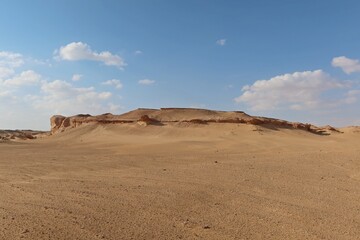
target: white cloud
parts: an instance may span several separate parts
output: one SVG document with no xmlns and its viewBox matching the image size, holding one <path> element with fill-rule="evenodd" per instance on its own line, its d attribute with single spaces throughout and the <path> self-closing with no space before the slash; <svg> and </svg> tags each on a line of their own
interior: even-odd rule
<svg viewBox="0 0 360 240">
<path fill-rule="evenodd" d="M 23 65 L 24 64 L 24 60 L 22 55 L 17 53 L 10 52 L 4 51 L 0 51 L 0 80 L 3 80 L 11 76 L 15 73 L 15 68 L 17 68 Z"/>
<path fill-rule="evenodd" d="M 94 89 L 94 87 L 83 88 L 79 88 L 72 86 L 72 84 L 65 81 L 57 80 L 54 81 L 50 82 L 44 82 L 41 87 L 42 91 L 51 96 L 54 98 L 60 99 L 65 97 L 74 98 L 74 97 L 80 100 L 85 101 L 83 100 L 88 100 L 93 97 L 97 99 L 106 99 L 110 97 L 112 93 L 106 92 L 97 93 Z"/>
<path fill-rule="evenodd" d="M 346 95 L 345 103 L 350 104 L 356 103 L 357 102 L 359 97 L 360 97 L 360 90 L 353 89 L 355 90 L 349 90 Z"/>
<path fill-rule="evenodd" d="M 102 92 L 97 94 L 98 99 L 105 100 L 105 99 L 109 99 L 112 95 L 112 93 L 110 92 Z"/>
<path fill-rule="evenodd" d="M 141 50 L 137 50 L 133 53 L 136 55 L 141 55 L 143 52 Z"/>
<path fill-rule="evenodd" d="M 296 73 L 287 74 L 274 77 L 268 80 L 257 80 L 254 84 L 243 87 L 241 95 L 234 100 L 238 103 L 244 103 L 250 106 L 252 110 L 271 110 L 284 108 L 287 109 L 299 110 L 304 109 L 313 109 L 319 107 L 323 101 L 321 98 L 321 94 L 328 90 L 346 87 L 346 84 L 341 83 L 333 79 L 327 74 L 321 70 L 316 70 L 316 71 L 294 72 Z"/>
<path fill-rule="evenodd" d="M 155 83 L 155 80 L 145 79 L 141 79 L 143 80 L 139 80 L 138 83 L 142 85 L 150 85 Z"/>
<path fill-rule="evenodd" d="M 120 80 L 114 79 L 110 79 L 112 80 L 109 80 L 101 83 L 104 85 L 108 85 L 113 86 L 117 89 L 121 89 L 123 86 Z"/>
<path fill-rule="evenodd" d="M 21 54 L 17 53 L 10 52 L 4 51 L 0 51 L 0 67 L 12 68 L 16 68 L 21 66 L 24 62 L 24 60 Z"/>
<path fill-rule="evenodd" d="M 32 66 L 39 64 L 31 58 L 25 58 L 20 54 L 8 52 L 0 52 L 0 123 L 3 128 L 17 128 L 48 129 L 48 120 L 51 115 L 56 114 L 60 114 L 68 116 L 80 113 L 99 114 L 106 112 L 119 110 L 122 107 L 115 101 L 111 91 L 100 91 L 92 87 L 80 87 L 74 86 L 72 82 L 59 80 L 47 80 L 34 70 L 20 71 L 16 68 L 22 67 L 26 64 Z M 114 57 L 115 61 L 114 65 L 121 66 L 115 62 L 117 59 L 115 55 L 111 55 L 109 59 L 107 53 L 98 53 L 90 52 L 95 54 L 94 56 L 102 59 L 106 64 L 111 65 L 110 58 Z M 80 74 L 73 74 L 72 80 L 80 80 L 83 76 Z M 119 88 L 122 83 L 112 82 L 117 83 L 115 87 Z"/>
<path fill-rule="evenodd" d="M 235 87 L 231 84 L 229 84 L 224 87 L 227 89 L 231 89 Z"/>
<path fill-rule="evenodd" d="M 13 69 L 4 67 L 0 67 L 0 80 L 9 77 L 14 74 L 15 71 Z"/>
<path fill-rule="evenodd" d="M 90 46 L 85 43 L 79 42 L 72 42 L 65 46 L 60 47 L 60 49 L 55 53 L 59 54 L 56 57 L 62 60 L 74 61 L 85 60 L 89 60 L 102 62 L 106 65 L 111 66 L 115 66 L 121 69 L 127 65 L 123 59 L 119 56 L 113 54 L 108 51 L 103 51 L 99 53 L 91 50 Z"/>
<path fill-rule="evenodd" d="M 43 82 L 41 89 L 43 94 L 34 96 L 28 96 L 28 99 L 32 99 L 32 104 L 36 109 L 40 109 L 44 110 L 49 111 L 49 114 L 62 114 L 69 115 L 73 114 L 82 113 L 99 113 L 107 109 L 106 105 L 104 101 L 110 99 L 112 95 L 110 92 L 98 92 L 92 87 L 84 88 L 80 88 L 74 87 L 71 83 L 64 81 L 60 80 L 56 80 L 51 82 Z"/>
<path fill-rule="evenodd" d="M 74 74 L 72 77 L 72 81 L 80 81 L 82 79 L 83 75 L 79 74 Z"/>
<path fill-rule="evenodd" d="M 41 75 L 32 70 L 28 70 L 22 72 L 18 75 L 10 79 L 8 79 L 4 81 L 4 85 L 6 85 L 11 86 L 9 85 L 18 86 L 31 85 L 35 85 L 39 83 L 41 79 Z"/>
<path fill-rule="evenodd" d="M 12 96 L 11 92 L 7 90 L 8 91 L 1 91 L 0 94 L 0 98 L 4 98 L 11 97 Z"/>
<path fill-rule="evenodd" d="M 226 43 L 227 39 L 220 39 L 216 41 L 216 44 L 222 46 L 224 46 Z"/>
<path fill-rule="evenodd" d="M 333 58 L 332 62 L 332 66 L 341 68 L 345 73 L 350 74 L 356 72 L 360 72 L 360 64 L 359 60 L 355 59 L 351 59 L 344 56 L 339 56 L 341 57 L 337 57 Z"/>
<path fill-rule="evenodd" d="M 192 104 L 188 107 L 192 108 L 199 109 L 205 109 L 206 108 L 206 104 Z"/>
<path fill-rule="evenodd" d="M 112 113 L 116 113 L 117 112 L 121 109 L 122 109 L 124 108 L 120 105 L 115 104 L 110 102 L 108 105 L 109 108 Z"/>
</svg>

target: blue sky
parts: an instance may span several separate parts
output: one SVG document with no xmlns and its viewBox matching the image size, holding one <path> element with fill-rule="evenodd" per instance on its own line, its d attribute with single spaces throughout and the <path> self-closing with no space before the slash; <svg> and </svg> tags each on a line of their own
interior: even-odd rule
<svg viewBox="0 0 360 240">
<path fill-rule="evenodd" d="M 158 108 L 163 107 L 194 107 L 224 110 L 242 110 L 251 114 L 319 124 L 348 125 L 360 125 L 360 62 L 360 33 L 358 29 L 360 2 L 353 0 L 334 1 L 330 0 L 304 1 L 286 0 L 222 1 L 188 0 L 178 1 L 156 0 L 131 0 L 126 1 L 74 0 L 51 1 L 39 0 L 26 1 L 14 0 L 0 0 L 1 6 L 0 23 L 0 129 L 15 128 L 49 129 L 49 116 L 54 114 L 71 115 L 79 113 L 97 114 L 106 112 L 121 113 L 140 107 Z"/>
</svg>

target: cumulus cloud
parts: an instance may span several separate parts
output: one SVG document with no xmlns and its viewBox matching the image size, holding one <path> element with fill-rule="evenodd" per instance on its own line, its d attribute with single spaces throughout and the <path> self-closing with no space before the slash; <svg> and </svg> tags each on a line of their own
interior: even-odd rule
<svg viewBox="0 0 360 240">
<path fill-rule="evenodd" d="M 345 103 L 350 104 L 356 103 L 358 100 L 360 96 L 360 90 L 355 89 L 353 90 L 349 90 L 346 95 Z"/>
<path fill-rule="evenodd" d="M 14 74 L 15 71 L 13 69 L 4 67 L 0 67 L 0 80 L 9 77 Z"/>
<path fill-rule="evenodd" d="M 11 76 L 15 73 L 15 69 L 23 65 L 24 64 L 24 60 L 22 55 L 18 53 L 9 52 L 5 51 L 0 51 L 0 80 L 2 80 Z"/>
<path fill-rule="evenodd" d="M 360 72 L 360 64 L 359 60 L 355 59 L 351 59 L 344 56 L 339 56 L 341 57 L 337 57 L 333 58 L 332 62 L 332 66 L 341 68 L 345 73 L 350 74 L 356 72 Z"/>
<path fill-rule="evenodd" d="M 46 110 L 53 114 L 74 114 L 82 112 L 88 112 L 90 113 L 99 112 L 106 109 L 104 101 L 109 99 L 112 95 L 110 92 L 100 92 L 96 91 L 94 87 L 83 88 L 79 88 L 74 86 L 70 83 L 65 81 L 59 80 L 48 82 L 43 82 L 41 86 L 42 95 L 28 96 L 32 101 L 33 106 L 37 109 L 41 109 Z"/>
<path fill-rule="evenodd" d="M 28 70 L 22 72 L 18 75 L 10 79 L 8 79 L 4 81 L 4 85 L 22 86 L 29 85 L 35 85 L 39 83 L 41 79 L 41 75 L 32 70 Z"/>
<path fill-rule="evenodd" d="M 224 46 L 226 43 L 227 39 L 220 39 L 216 41 L 216 44 L 222 46 Z"/>
<path fill-rule="evenodd" d="M 145 79 L 141 79 L 143 80 L 139 80 L 138 83 L 141 85 L 150 85 L 155 83 L 155 80 Z"/>
<path fill-rule="evenodd" d="M 48 125 L 48 118 L 54 114 L 72 115 L 80 113 L 100 114 L 100 113 L 117 111 L 122 108 L 115 100 L 111 91 L 101 91 L 92 86 L 86 87 L 80 87 L 75 85 L 74 81 L 78 81 L 82 79 L 82 74 L 74 74 L 71 79 L 73 81 L 53 80 L 49 80 L 43 77 L 37 72 L 33 70 L 20 71 L 18 68 L 30 65 L 34 67 L 34 61 L 29 57 L 24 58 L 21 54 L 9 52 L 0 52 L 0 113 L 0 125 L 6 128 L 30 128 L 47 129 Z M 116 55 L 104 53 L 97 53 L 88 48 L 88 55 L 82 56 L 86 58 L 93 54 L 93 60 L 101 61 L 108 65 L 121 66 Z M 79 55 L 61 55 L 65 58 L 74 60 Z M 116 81 L 109 81 L 117 88 L 121 88 L 121 83 Z M 65 48 L 64 53 L 72 53 Z"/>
<path fill-rule="evenodd" d="M 241 95 L 234 100 L 238 103 L 244 103 L 250 106 L 252 110 L 271 110 L 284 108 L 287 109 L 299 110 L 308 109 L 313 109 L 319 107 L 322 102 L 321 94 L 328 90 L 346 87 L 346 84 L 333 79 L 326 73 L 321 70 L 316 70 L 316 71 L 294 72 L 296 73 L 286 74 L 274 77 L 268 80 L 257 80 L 254 84 L 243 87 Z"/>
<path fill-rule="evenodd" d="M 107 105 L 111 112 L 116 112 L 120 110 L 120 109 L 124 109 L 123 108 L 121 105 L 115 104 L 111 102 L 108 104 Z"/>
<path fill-rule="evenodd" d="M 104 85 L 114 86 L 116 89 L 121 89 L 123 86 L 120 80 L 114 79 L 110 79 L 112 80 L 108 80 L 104 82 L 101 83 Z"/>
<path fill-rule="evenodd" d="M 61 60 L 73 61 L 87 60 L 103 62 L 106 65 L 111 66 L 115 66 L 122 69 L 127 65 L 125 61 L 119 56 L 112 53 L 108 51 L 103 51 L 99 53 L 92 50 L 88 44 L 81 42 L 73 42 L 61 47 L 54 53 L 59 54 L 55 57 Z"/>
<path fill-rule="evenodd" d="M 0 51 L 0 67 L 15 68 L 20 67 L 24 62 L 23 56 L 21 54 L 17 53 L 10 52 L 4 51 Z"/>
<path fill-rule="evenodd" d="M 83 75 L 79 74 L 74 74 L 72 77 L 72 81 L 80 81 L 82 79 Z"/>
<path fill-rule="evenodd" d="M 87 100 L 91 98 L 102 99 L 106 99 L 110 97 L 112 93 L 106 92 L 96 93 L 98 92 L 94 91 L 94 87 L 82 88 L 78 88 L 73 86 L 72 84 L 65 81 L 57 80 L 50 82 L 44 82 L 41 88 L 45 93 L 55 98 L 61 99 L 62 98 L 75 98 L 82 101 Z"/>
</svg>

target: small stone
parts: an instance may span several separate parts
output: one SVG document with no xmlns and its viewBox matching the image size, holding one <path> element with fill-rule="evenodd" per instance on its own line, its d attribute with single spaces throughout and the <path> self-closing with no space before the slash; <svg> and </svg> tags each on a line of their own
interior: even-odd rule
<svg viewBox="0 0 360 240">
<path fill-rule="evenodd" d="M 212 228 L 208 225 L 205 225 L 204 224 L 203 229 L 209 229 Z"/>
<path fill-rule="evenodd" d="M 214 163 L 218 163 L 218 161 L 214 161 Z"/>
</svg>

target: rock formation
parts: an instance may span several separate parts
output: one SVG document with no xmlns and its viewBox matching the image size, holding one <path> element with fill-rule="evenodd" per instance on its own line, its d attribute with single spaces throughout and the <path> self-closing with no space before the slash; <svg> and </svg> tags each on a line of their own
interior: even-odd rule
<svg viewBox="0 0 360 240">
<path fill-rule="evenodd" d="M 92 116 L 87 114 L 80 114 L 75 116 L 69 117 L 58 115 L 53 116 L 50 120 L 51 126 L 51 134 L 53 134 L 84 125 L 97 123 L 100 124 L 116 124 L 135 123 L 146 126 L 151 125 L 162 125 L 175 123 L 206 124 L 226 123 L 233 124 L 247 124 L 256 125 L 269 128 L 281 128 L 298 129 L 318 134 L 329 134 L 333 132 L 339 132 L 338 130 L 330 126 L 320 127 L 305 123 L 290 122 L 283 120 L 269 118 L 250 116 L 243 112 L 239 111 L 225 112 L 227 111 L 215 111 L 203 109 L 179 108 L 144 109 L 142 108 L 119 115 L 113 115 L 109 113 L 96 116 Z"/>
<path fill-rule="evenodd" d="M 143 115 L 140 117 L 141 118 L 137 120 L 137 123 L 140 125 L 145 125 L 145 126 L 149 125 L 153 125 L 160 124 L 158 123 L 160 122 L 155 119 L 150 118 L 148 115 Z"/>
<path fill-rule="evenodd" d="M 41 131 L 25 130 L 0 130 L 0 141 L 3 142 L 9 141 L 12 140 L 22 140 L 35 139 L 43 136 L 48 134 L 48 132 Z"/>
</svg>

